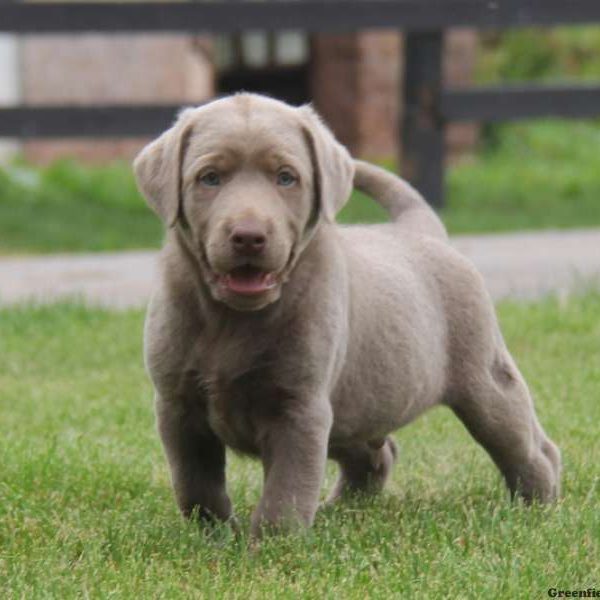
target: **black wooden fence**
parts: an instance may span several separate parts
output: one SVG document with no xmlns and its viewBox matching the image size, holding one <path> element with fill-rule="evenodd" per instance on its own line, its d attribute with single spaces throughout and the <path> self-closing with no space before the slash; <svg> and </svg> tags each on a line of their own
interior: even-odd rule
<svg viewBox="0 0 600 600">
<path fill-rule="evenodd" d="M 184 2 L 88 3 L 23 3 L 12 0 L 0 0 L 0 33 L 166 32 L 209 33 L 237 32 L 250 29 L 267 31 L 297 29 L 313 32 L 345 32 L 376 28 L 399 29 L 406 33 L 404 94 L 405 98 L 401 145 L 403 157 L 403 172 L 434 206 L 442 207 L 444 192 L 444 131 L 446 123 L 453 121 L 500 121 L 541 117 L 582 118 L 600 116 L 600 86 L 508 86 L 449 90 L 442 85 L 441 61 L 444 29 L 465 26 L 477 29 L 600 23 L 600 0 L 233 0 Z M 0 108 L 0 137 L 42 138 L 47 137 L 91 137 L 155 135 L 170 125 L 178 106 L 119 106 L 63 107 L 26 106 Z"/>
</svg>

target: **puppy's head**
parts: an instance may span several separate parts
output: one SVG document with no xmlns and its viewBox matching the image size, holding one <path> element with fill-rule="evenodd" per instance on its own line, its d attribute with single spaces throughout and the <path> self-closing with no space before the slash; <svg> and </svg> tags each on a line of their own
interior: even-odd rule
<svg viewBox="0 0 600 600">
<path fill-rule="evenodd" d="M 143 149 L 134 162 L 134 169 L 139 186 L 150 205 L 169 227 L 179 227 L 190 248 L 197 256 L 202 267 L 202 275 L 213 297 L 237 310 L 258 310 L 277 300 L 296 259 L 308 243 L 322 220 L 331 221 L 350 195 L 354 171 L 353 160 L 309 106 L 295 108 L 275 100 L 252 94 L 240 94 L 212 102 L 199 108 L 184 110 L 173 127 Z"/>
</svg>

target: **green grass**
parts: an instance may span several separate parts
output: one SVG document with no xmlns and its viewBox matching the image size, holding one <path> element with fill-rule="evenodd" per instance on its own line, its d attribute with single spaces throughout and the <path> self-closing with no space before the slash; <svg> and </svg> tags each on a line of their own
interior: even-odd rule
<svg viewBox="0 0 600 600">
<path fill-rule="evenodd" d="M 476 71 L 476 80 L 480 83 L 519 82 L 541 81 L 550 82 L 572 80 L 579 82 L 586 81 L 597 82 L 600 77 L 600 27 L 597 25 L 550 28 L 533 28 L 509 30 L 501 33 L 495 32 L 482 33 Z"/>
<path fill-rule="evenodd" d="M 130 167 L 125 164 L 116 164 L 105 167 L 85 167 L 73 162 L 59 162 L 47 168 L 33 168 L 19 163 L 0 171 L 0 253 L 9 254 L 75 251 L 99 251 L 157 247 L 162 239 L 162 228 L 160 222 L 148 208 L 137 192 Z"/>
<path fill-rule="evenodd" d="M 502 305 L 499 312 L 507 340 L 534 392 L 541 421 L 564 452 L 563 498 L 554 508 L 511 506 L 495 467 L 448 410 L 436 409 L 397 435 L 401 456 L 388 491 L 375 500 L 357 500 L 319 514 L 310 534 L 266 540 L 257 553 L 247 551 L 247 539 L 236 540 L 224 529 L 201 531 L 180 521 L 171 496 L 167 471 L 153 423 L 150 387 L 143 371 L 141 355 L 141 312 L 114 313 L 68 305 L 0 310 L 0 588 L 5 598 L 298 598 L 446 597 L 451 598 L 544 598 L 549 588 L 577 589 L 600 584 L 599 456 L 600 388 L 600 294 L 567 301 Z M 229 487 L 244 530 L 260 492 L 261 472 L 256 462 L 230 456 Z M 335 475 L 332 467 L 328 474 L 328 486 Z"/>
<path fill-rule="evenodd" d="M 484 139 L 481 150 L 471 162 L 453 167 L 448 173 L 448 205 L 442 215 L 451 233 L 509 231 L 519 229 L 559 228 L 600 226 L 600 124 L 544 121 L 533 124 L 512 125 L 494 129 Z M 162 225 L 137 193 L 129 165 L 119 164 L 101 168 L 84 167 L 71 162 L 62 162 L 47 168 L 35 169 L 19 163 L 0 172 L 0 254 L 114 250 L 158 247 L 162 239 Z M 385 220 L 385 213 L 372 201 L 356 193 L 338 218 L 343 222 L 373 222 Z"/>
<path fill-rule="evenodd" d="M 449 169 L 447 181 L 447 204 L 441 215 L 451 234 L 510 231 L 524 229 L 532 230 L 554 228 L 600 227 L 600 123 L 541 121 L 534 124 L 530 123 L 496 127 L 488 131 L 480 152 L 471 160 Z M 385 213 L 371 200 L 356 194 L 341 213 L 339 220 L 343 222 L 376 222 L 385 219 Z"/>
<path fill-rule="evenodd" d="M 487 148 L 477 155 L 472 163 L 459 165 L 450 171 L 448 179 L 448 208 L 442 213 L 449 230 L 455 233 L 505 231 L 519 229 L 567 228 L 600 226 L 600 123 L 580 122 L 541 121 L 534 124 L 515 124 L 493 129 Z"/>
</svg>

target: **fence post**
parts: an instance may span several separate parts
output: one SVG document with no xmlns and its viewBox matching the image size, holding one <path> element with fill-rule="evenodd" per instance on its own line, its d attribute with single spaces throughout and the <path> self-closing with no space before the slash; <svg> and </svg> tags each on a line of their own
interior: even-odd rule
<svg viewBox="0 0 600 600">
<path fill-rule="evenodd" d="M 404 112 L 401 137 L 402 173 L 424 196 L 429 203 L 437 209 L 443 208 L 444 202 L 444 122 L 441 114 L 440 105 L 442 86 L 442 57 L 443 35 L 442 31 L 419 33 L 407 33 L 405 40 Z"/>
</svg>

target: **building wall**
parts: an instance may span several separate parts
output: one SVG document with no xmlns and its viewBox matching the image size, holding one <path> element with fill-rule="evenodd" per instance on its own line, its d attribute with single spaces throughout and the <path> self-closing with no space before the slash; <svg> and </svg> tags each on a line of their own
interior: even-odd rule
<svg viewBox="0 0 600 600">
<path fill-rule="evenodd" d="M 401 34 L 395 31 L 368 31 L 354 34 L 313 36 L 312 48 L 311 89 L 316 106 L 342 142 L 349 146 L 355 154 L 371 160 L 390 160 L 399 155 L 399 117 L 402 107 L 401 88 L 403 61 L 403 42 Z M 477 46 L 477 33 L 470 30 L 453 30 L 446 35 L 443 68 L 446 84 L 456 86 L 469 84 L 473 77 Z M 451 160 L 463 157 L 473 149 L 478 137 L 478 127 L 471 124 L 451 124 L 447 131 L 447 142 Z"/>
<path fill-rule="evenodd" d="M 477 31 L 468 29 L 456 29 L 451 31 L 446 35 L 443 67 L 446 85 L 457 87 L 466 87 L 472 84 L 474 77 L 479 39 Z M 450 163 L 468 159 L 473 153 L 479 138 L 480 125 L 476 123 L 462 122 L 448 124 L 446 131 L 447 157 Z"/>
<path fill-rule="evenodd" d="M 19 43 L 16 36 L 2 34 L 0 37 L 0 106 L 7 106 L 17 104 L 20 100 L 19 59 Z M 14 140 L 0 139 L 0 162 L 9 159 L 19 148 L 18 142 Z"/>
<path fill-rule="evenodd" d="M 169 103 L 195 104 L 214 94 L 214 76 L 210 44 L 190 36 L 167 35 L 119 34 L 111 35 L 87 34 L 78 36 L 25 36 L 22 42 L 22 84 L 24 101 L 29 104 L 59 105 L 63 104 L 86 105 L 94 104 Z M 44 163 L 67 156 L 90 162 L 117 159 L 131 159 L 147 141 L 146 139 L 79 139 L 37 140 L 24 143 L 24 152 L 27 159 L 40 163 Z"/>
<path fill-rule="evenodd" d="M 311 59 L 311 94 L 317 108 L 341 141 L 351 149 L 355 154 L 374 159 L 393 157 L 396 153 L 397 143 L 401 65 L 401 38 L 396 32 L 362 32 L 355 34 L 331 35 L 318 35 L 313 37 Z"/>
<path fill-rule="evenodd" d="M 46 36 L 24 36 L 20 42 L 21 83 L 0 87 L 0 98 L 21 89 L 23 101 L 28 104 L 176 103 L 195 104 L 214 94 L 214 60 L 211 43 L 206 39 L 189 36 L 167 35 L 118 34 L 114 35 Z M 341 140 L 357 155 L 376 160 L 393 158 L 398 155 L 399 119 L 401 104 L 402 36 L 396 31 L 367 31 L 355 34 L 311 36 L 311 91 L 317 107 Z M 147 140 L 143 139 L 120 138 L 87 140 L 66 139 L 29 141 L 23 144 L 25 156 L 30 160 L 43 163 L 65 156 L 97 162 L 120 158 L 130 160 Z M 458 29 L 447 34 L 444 68 L 449 85 L 467 85 L 472 79 L 477 42 L 476 32 Z M 477 140 L 478 128 L 474 125 L 457 124 L 449 127 L 447 139 L 451 160 L 469 153 Z M 0 67 L 8 55 L 0 43 Z M 8 45 L 15 55 L 16 42 Z M 9 64 L 17 65 L 14 55 Z M 19 69 L 12 69 L 14 80 Z"/>
</svg>

